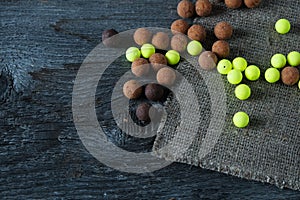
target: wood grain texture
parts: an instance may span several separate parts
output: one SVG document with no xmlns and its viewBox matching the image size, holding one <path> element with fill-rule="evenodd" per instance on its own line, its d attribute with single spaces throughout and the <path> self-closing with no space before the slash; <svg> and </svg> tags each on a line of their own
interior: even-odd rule
<svg viewBox="0 0 300 200">
<path fill-rule="evenodd" d="M 176 163 L 154 173 L 139 175 L 120 172 L 105 166 L 90 155 L 81 143 L 73 123 L 71 107 L 71 97 L 73 84 L 78 68 L 85 57 L 100 41 L 102 31 L 108 28 L 114 28 L 119 31 L 146 26 L 168 27 L 173 20 L 177 18 L 176 11 L 177 1 L 135 1 L 131 0 L 119 1 L 75 0 L 71 1 L 55 0 L 32 1 L 2 0 L 0 6 L 1 29 L 0 34 L 1 51 L 0 56 L 0 181 L 0 199 L 168 199 L 173 197 L 179 199 L 300 199 L 300 192 L 279 189 L 274 186 L 263 184 Z M 117 133 L 110 138 L 118 145 L 125 148 L 133 145 L 136 141 Z M 151 141 L 143 141 L 150 146 Z"/>
</svg>

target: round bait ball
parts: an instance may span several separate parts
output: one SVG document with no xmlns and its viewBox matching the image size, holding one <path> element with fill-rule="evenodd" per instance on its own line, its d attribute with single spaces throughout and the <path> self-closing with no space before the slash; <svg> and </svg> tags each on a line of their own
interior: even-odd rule
<svg viewBox="0 0 300 200">
<path fill-rule="evenodd" d="M 186 34 L 190 26 L 189 25 L 186 21 L 182 19 L 177 19 L 179 20 L 175 20 L 171 25 L 171 30 L 173 34 L 177 34 L 179 33 Z"/>
<path fill-rule="evenodd" d="M 275 25 L 275 29 L 278 33 L 283 34 L 285 34 L 289 32 L 291 27 L 290 22 L 286 19 L 279 19 L 276 23 Z"/>
<path fill-rule="evenodd" d="M 150 67 L 149 63 L 146 59 L 142 58 L 139 58 L 132 62 L 132 63 L 131 67 L 132 73 L 138 77 L 141 77 L 147 75 L 149 73 Z"/>
<path fill-rule="evenodd" d="M 144 28 L 138 28 L 135 32 L 133 37 L 135 42 L 137 43 L 135 44 L 142 45 L 148 43 L 150 43 L 152 38 L 152 34 L 148 29 Z"/>
<path fill-rule="evenodd" d="M 141 121 L 149 122 L 150 121 L 149 112 L 151 106 L 147 103 L 143 103 L 139 104 L 136 110 L 136 117 Z"/>
<path fill-rule="evenodd" d="M 278 69 L 274 68 L 270 68 L 266 70 L 265 74 L 265 78 L 267 82 L 272 83 L 273 83 L 277 82 L 280 78 L 280 73 Z"/>
<path fill-rule="evenodd" d="M 179 52 L 182 52 L 186 50 L 188 42 L 188 40 L 186 36 L 182 34 L 176 34 L 172 37 L 171 42 L 171 47 L 174 51 L 175 50 Z"/>
<path fill-rule="evenodd" d="M 249 8 L 253 8 L 258 7 L 262 0 L 244 0 L 244 4 Z"/>
<path fill-rule="evenodd" d="M 230 39 L 232 36 L 233 32 L 233 28 L 228 22 L 223 21 L 221 22 L 220 22 L 214 27 L 214 31 L 215 35 L 218 39 L 223 40 Z"/>
<path fill-rule="evenodd" d="M 245 71 L 245 75 L 247 79 L 251 81 L 255 81 L 259 79 L 261 72 L 260 74 L 260 70 L 257 66 L 253 65 L 251 65 L 247 67 Z"/>
<path fill-rule="evenodd" d="M 245 84 L 241 84 L 237 86 L 235 90 L 235 95 L 238 99 L 243 100 L 247 100 L 251 95 L 251 90 L 249 86 Z"/>
<path fill-rule="evenodd" d="M 153 83 L 149 84 L 145 87 L 145 95 L 147 99 L 154 101 L 158 101 L 162 99 L 164 95 L 164 89 L 161 85 Z"/>
<path fill-rule="evenodd" d="M 300 53 L 296 51 L 293 51 L 289 53 L 287 57 L 287 62 L 288 60 L 289 65 L 294 66 L 292 67 L 299 66 L 300 64 Z"/>
<path fill-rule="evenodd" d="M 241 71 L 234 69 L 232 70 L 227 74 L 227 78 L 228 82 L 235 85 L 238 84 L 242 81 L 243 77 L 242 73 L 241 72 Z"/>
<path fill-rule="evenodd" d="M 210 15 L 212 11 L 212 5 L 209 0 L 197 0 L 195 6 L 196 11 L 197 15 L 202 17 Z"/>
<path fill-rule="evenodd" d="M 143 44 L 141 48 L 141 53 L 144 58 L 148 58 L 155 53 L 155 47 L 151 44 Z"/>
<path fill-rule="evenodd" d="M 156 53 L 152 55 L 149 59 L 150 62 L 154 71 L 156 72 L 160 69 L 164 67 L 166 67 L 167 63 L 168 65 L 167 59 L 164 55 L 159 53 Z"/>
<path fill-rule="evenodd" d="M 227 75 L 232 69 L 232 64 L 229 60 L 225 59 L 221 59 L 223 60 L 220 60 L 217 66 L 217 69 L 219 73 L 223 75 Z"/>
<path fill-rule="evenodd" d="M 236 127 L 240 128 L 244 128 L 248 126 L 249 122 L 249 117 L 247 113 L 243 112 L 239 112 L 235 114 L 233 118 L 233 122 Z"/>
<path fill-rule="evenodd" d="M 284 84 L 287 85 L 291 86 L 296 84 L 299 80 L 299 70 L 297 68 L 293 67 L 285 67 L 281 72 L 281 79 Z"/>
<path fill-rule="evenodd" d="M 191 1 L 187 0 L 183 0 L 181 1 L 180 1 L 177 7 L 177 12 L 180 17 L 185 18 L 189 18 L 194 16 L 195 14 L 195 7 L 193 3 Z"/>
<path fill-rule="evenodd" d="M 225 3 L 228 8 L 235 9 L 240 8 L 243 2 L 243 0 L 225 0 Z"/>
<path fill-rule="evenodd" d="M 157 76 L 156 77 L 159 84 L 169 86 L 173 85 L 176 79 L 176 74 L 174 70 L 172 68 L 168 67 L 165 67 L 161 69 L 157 72 Z"/>
<path fill-rule="evenodd" d="M 134 80 L 129 80 L 131 81 L 128 81 L 124 84 L 123 89 L 123 94 L 129 99 L 135 99 L 140 97 L 143 91 L 142 86 L 138 81 Z"/>
<path fill-rule="evenodd" d="M 241 71 L 245 71 L 246 67 L 247 69 L 248 64 L 246 59 L 241 57 L 239 57 L 235 58 L 232 62 L 233 68 Z"/>
<path fill-rule="evenodd" d="M 159 32 L 155 34 L 152 39 L 152 44 L 158 49 L 165 50 L 169 47 L 170 39 L 167 33 L 161 32 Z"/>
<path fill-rule="evenodd" d="M 271 61 L 271 65 L 274 67 L 280 69 L 278 68 L 283 68 L 286 64 L 286 57 L 282 54 L 276 54 L 272 56 Z"/>
<path fill-rule="evenodd" d="M 212 52 L 213 52 L 220 58 L 225 58 L 229 56 L 230 52 L 230 48 L 229 43 L 223 40 L 219 40 L 215 42 L 212 47 Z"/>
<path fill-rule="evenodd" d="M 119 33 L 115 30 L 113 29 L 109 29 L 102 32 L 102 41 L 105 46 L 110 47 L 114 47 L 112 46 L 116 45 L 116 41 L 112 40 L 114 38 L 110 38 L 113 36 Z"/>
<path fill-rule="evenodd" d="M 196 24 L 192 25 L 188 30 L 188 34 L 187 32 L 189 38 L 192 40 L 196 40 L 202 42 L 206 39 L 206 31 L 204 27 L 198 24 Z"/>
<path fill-rule="evenodd" d="M 180 55 L 177 51 L 173 50 L 169 50 L 165 55 L 165 56 L 167 60 L 168 64 L 173 65 L 175 65 L 179 63 L 180 59 Z"/>
<path fill-rule="evenodd" d="M 203 48 L 201 43 L 195 40 L 194 40 L 190 42 L 189 43 L 187 47 L 187 51 L 190 55 L 195 56 L 199 55 L 201 52 Z"/>
<path fill-rule="evenodd" d="M 136 47 L 129 47 L 126 51 L 126 57 L 128 61 L 132 62 L 139 58 L 140 58 L 141 54 L 140 50 Z"/>
<path fill-rule="evenodd" d="M 212 70 L 216 68 L 216 63 L 218 62 L 218 58 L 217 57 L 213 52 L 209 51 L 204 51 L 199 57 L 198 62 L 201 68 L 203 68 L 205 70 Z"/>
</svg>

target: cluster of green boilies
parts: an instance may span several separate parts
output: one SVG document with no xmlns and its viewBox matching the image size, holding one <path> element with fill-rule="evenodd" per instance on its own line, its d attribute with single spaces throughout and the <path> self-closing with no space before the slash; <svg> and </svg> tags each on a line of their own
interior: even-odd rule
<svg viewBox="0 0 300 200">
<path fill-rule="evenodd" d="M 255 65 L 249 65 L 246 59 L 242 57 L 236 57 L 232 62 L 227 59 L 223 59 L 218 62 L 217 67 L 218 72 L 223 75 L 227 75 L 227 79 L 230 84 L 238 85 L 235 89 L 235 96 L 240 100 L 247 100 L 251 95 L 251 89 L 248 85 L 244 84 L 240 84 L 243 79 L 243 71 L 246 78 L 251 81 L 255 81 L 259 79 L 261 75 L 260 69 Z M 287 63 L 291 66 L 300 66 L 300 53 L 295 51 L 289 53 L 286 58 L 283 54 L 275 54 L 271 59 L 271 63 L 272 67 L 266 70 L 265 75 L 266 82 L 273 83 L 277 82 L 280 78 L 280 71 L 277 69 L 283 68 Z M 140 49 L 136 47 L 131 47 L 127 49 L 126 53 L 126 57 L 128 61 L 132 62 L 143 55 L 144 58 L 148 58 L 155 53 L 155 47 L 151 44 L 143 44 Z M 239 112 L 234 115 L 233 120 L 236 127 L 243 128 L 249 125 L 249 116 L 244 112 Z M 190 55 L 195 56 L 199 55 L 203 49 L 201 43 L 197 41 L 191 41 L 187 47 L 187 51 Z M 173 50 L 169 50 L 165 55 L 169 65 L 175 65 L 179 63 L 180 59 L 180 55 L 177 51 Z M 300 90 L 300 80 L 298 85 Z"/>
<path fill-rule="evenodd" d="M 126 53 L 126 57 L 128 61 L 132 62 L 142 56 L 145 58 L 148 58 L 155 53 L 155 47 L 151 44 L 143 44 L 140 49 L 136 47 L 131 47 L 127 49 Z M 203 49 L 202 45 L 199 41 L 193 40 L 194 41 L 190 41 L 187 46 L 187 51 L 191 56 L 195 56 L 199 55 L 202 51 Z M 180 54 L 175 50 L 169 50 L 165 55 L 168 61 L 168 64 L 173 65 L 175 65 L 179 63 L 180 59 Z"/>
<path fill-rule="evenodd" d="M 221 60 L 218 62 L 217 69 L 218 72 L 223 75 L 227 75 L 227 79 L 229 83 L 236 85 L 238 85 L 235 89 L 235 96 L 240 100 L 244 100 L 248 99 L 251 95 L 251 89 L 248 85 L 244 84 L 240 84 L 243 79 L 243 75 L 242 73 L 243 71 L 247 79 L 251 81 L 255 81 L 259 79 L 260 75 L 260 70 L 257 66 L 253 65 L 248 65 L 247 61 L 245 58 L 241 57 L 237 57 L 231 62 L 230 60 L 226 59 Z M 244 112 L 239 112 L 234 115 L 233 120 L 234 125 L 240 128 L 243 128 L 249 125 L 249 115 Z"/>
<path fill-rule="evenodd" d="M 126 51 L 126 57 L 128 61 L 132 62 L 141 57 L 142 56 L 147 59 L 151 57 L 155 52 L 155 47 L 151 44 L 143 44 L 140 49 L 136 47 L 129 47 Z M 169 50 L 165 55 L 169 65 L 175 65 L 179 63 L 180 59 L 180 55 L 177 51 L 173 50 Z"/>
</svg>

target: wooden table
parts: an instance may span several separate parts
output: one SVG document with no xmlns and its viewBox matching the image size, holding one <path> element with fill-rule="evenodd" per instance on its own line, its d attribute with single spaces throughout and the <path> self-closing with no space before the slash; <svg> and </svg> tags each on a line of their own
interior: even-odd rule
<svg viewBox="0 0 300 200">
<path fill-rule="evenodd" d="M 173 20 L 177 19 L 176 8 L 177 1 L 161 1 L 155 0 L 143 1 L 75 0 L 71 1 L 57 0 L 22 1 L 18 0 L 1 0 L 0 5 L 1 28 L 0 35 L 1 52 L 0 57 L 0 100 L 1 104 L 0 117 L 0 183 L 0 195 L 1 199 L 143 199 L 241 199 L 300 199 L 300 193 L 292 190 L 282 190 L 270 185 L 242 179 L 182 164 L 174 163 L 167 167 L 153 173 L 140 175 L 120 172 L 104 165 L 91 156 L 80 141 L 73 123 L 71 106 L 73 85 L 77 70 L 85 57 L 101 40 L 101 34 L 103 30 L 111 28 L 121 31 L 148 26 L 168 28 Z M 116 142 L 120 146 L 124 147 L 132 145 L 132 141 L 120 137 Z M 118 136 L 112 136 L 113 140 Z"/>
</svg>

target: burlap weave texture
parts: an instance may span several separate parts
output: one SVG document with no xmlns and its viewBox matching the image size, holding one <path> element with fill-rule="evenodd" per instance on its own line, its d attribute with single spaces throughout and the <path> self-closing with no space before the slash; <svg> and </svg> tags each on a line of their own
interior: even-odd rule
<svg viewBox="0 0 300 200">
<path fill-rule="evenodd" d="M 167 102 L 166 109 L 168 114 L 164 119 L 164 125 L 160 127 L 153 149 L 155 154 L 168 160 L 186 163 L 246 178 L 274 184 L 280 187 L 287 187 L 300 191 L 300 91 L 296 86 L 288 87 L 279 82 L 275 84 L 268 84 L 263 77 L 264 72 L 270 65 L 270 58 L 276 53 L 286 54 L 293 50 L 300 51 L 300 1 L 294 0 L 277 1 L 265 0 L 258 8 L 252 9 L 243 8 L 235 10 L 226 9 L 223 2 L 214 2 L 214 11 L 211 16 L 203 18 L 196 18 L 193 22 L 204 25 L 208 31 L 208 37 L 203 46 L 209 50 L 216 39 L 213 35 L 213 26 L 220 21 L 228 21 L 234 26 L 234 35 L 229 41 L 231 49 L 230 59 L 239 56 L 245 57 L 250 64 L 254 64 L 260 67 L 262 72 L 262 77 L 257 82 L 243 81 L 252 88 L 252 97 L 246 101 L 241 101 L 234 97 L 235 86 L 231 85 L 226 81 L 226 77 L 221 77 L 225 87 L 226 105 L 226 112 L 225 123 L 217 143 L 204 158 L 199 157 L 202 145 L 208 130 L 208 125 L 213 119 L 214 113 L 211 113 L 211 95 L 203 78 L 190 63 L 184 62 L 178 66 L 178 71 L 187 78 L 192 85 L 197 97 L 201 113 L 199 129 L 192 143 L 182 156 L 179 152 L 185 142 L 185 137 L 181 141 L 171 145 L 174 134 L 180 123 L 180 106 L 175 97 L 171 96 Z M 238 111 L 244 111 L 248 113 L 251 119 L 249 127 L 243 129 L 237 129 L 232 123 L 232 116 Z M 292 27 L 290 33 L 283 35 L 278 34 L 274 29 L 275 22 L 281 18 L 287 18 L 291 23 Z M 193 127 L 193 119 L 189 119 Z"/>
</svg>

